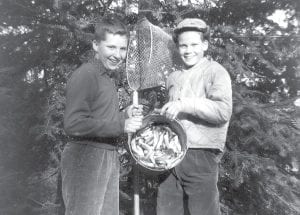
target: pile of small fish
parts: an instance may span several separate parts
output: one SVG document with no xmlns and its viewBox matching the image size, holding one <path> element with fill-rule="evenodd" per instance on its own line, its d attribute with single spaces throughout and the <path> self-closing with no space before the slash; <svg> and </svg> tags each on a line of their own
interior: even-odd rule
<svg viewBox="0 0 300 215">
<path fill-rule="evenodd" d="M 131 142 L 131 147 L 133 155 L 141 164 L 151 169 L 162 170 L 166 170 L 172 168 L 178 164 L 181 160 L 184 155 L 183 149 L 179 141 L 177 134 L 171 130 L 171 128 L 166 124 L 153 124 L 148 126 L 137 132 Z"/>
</svg>

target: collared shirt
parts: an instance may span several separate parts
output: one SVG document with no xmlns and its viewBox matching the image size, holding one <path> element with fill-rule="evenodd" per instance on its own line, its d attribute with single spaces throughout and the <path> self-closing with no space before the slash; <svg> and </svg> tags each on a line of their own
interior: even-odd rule
<svg viewBox="0 0 300 215">
<path fill-rule="evenodd" d="M 67 83 L 66 94 L 66 106 L 64 118 L 64 127 L 66 132 L 69 136 L 76 137 L 98 138 L 105 137 L 117 137 L 124 132 L 125 113 L 119 111 L 119 101 L 114 79 L 111 72 L 105 68 L 101 62 L 96 60 L 91 61 L 82 65 L 74 71 Z"/>
</svg>

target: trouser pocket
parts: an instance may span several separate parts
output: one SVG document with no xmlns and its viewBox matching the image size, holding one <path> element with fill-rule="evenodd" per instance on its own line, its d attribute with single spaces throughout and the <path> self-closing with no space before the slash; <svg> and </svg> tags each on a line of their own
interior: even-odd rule
<svg viewBox="0 0 300 215">
<path fill-rule="evenodd" d="M 219 164 L 218 160 L 217 155 L 212 152 L 206 150 L 200 149 L 189 149 L 182 163 L 175 169 L 181 171 L 188 175 L 197 175 L 216 173 L 218 170 L 218 164 Z"/>
</svg>

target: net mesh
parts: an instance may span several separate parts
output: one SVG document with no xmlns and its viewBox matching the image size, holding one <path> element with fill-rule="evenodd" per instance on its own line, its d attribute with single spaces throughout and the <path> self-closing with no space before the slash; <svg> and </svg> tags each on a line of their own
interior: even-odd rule
<svg viewBox="0 0 300 215">
<path fill-rule="evenodd" d="M 134 90 L 140 90 L 164 85 L 166 76 L 175 68 L 176 63 L 179 59 L 177 51 L 174 43 L 171 36 L 162 29 L 152 24 L 146 19 L 144 18 L 136 25 L 130 37 L 128 51 L 127 56 L 126 67 L 127 79 L 130 87 Z"/>
</svg>

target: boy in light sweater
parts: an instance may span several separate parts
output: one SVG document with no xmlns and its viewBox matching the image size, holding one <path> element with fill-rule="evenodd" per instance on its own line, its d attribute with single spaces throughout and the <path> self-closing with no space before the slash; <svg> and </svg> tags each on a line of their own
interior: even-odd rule
<svg viewBox="0 0 300 215">
<path fill-rule="evenodd" d="M 158 191 L 157 210 L 157 215 L 180 215 L 184 214 L 197 215 L 220 215 L 219 194 L 217 186 L 218 178 L 218 165 L 223 152 L 226 139 L 228 126 L 232 111 L 232 93 L 230 76 L 224 67 L 212 60 L 207 59 L 204 55 L 208 48 L 209 28 L 203 20 L 195 18 L 186 18 L 178 24 L 174 31 L 174 40 L 177 45 L 179 53 L 183 62 L 183 69 L 170 74 L 167 83 L 170 101 L 163 106 L 161 114 L 166 115 L 169 119 L 173 119 L 177 118 L 182 124 L 187 135 L 188 152 L 182 162 L 172 170 L 170 174 L 161 178 Z"/>
</svg>

